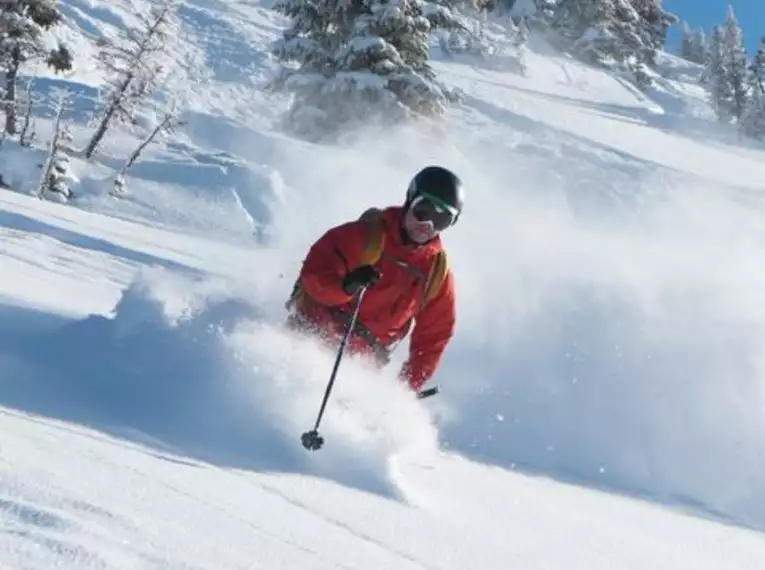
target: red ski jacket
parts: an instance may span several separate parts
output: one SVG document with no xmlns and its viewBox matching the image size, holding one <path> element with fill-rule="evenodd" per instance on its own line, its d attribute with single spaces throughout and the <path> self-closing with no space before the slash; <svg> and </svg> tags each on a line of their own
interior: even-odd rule
<svg viewBox="0 0 765 570">
<path fill-rule="evenodd" d="M 432 377 L 453 334 L 455 325 L 455 294 L 453 273 L 447 268 L 440 288 L 426 305 L 420 308 L 427 276 L 442 247 L 439 237 L 425 245 L 408 245 L 403 240 L 401 231 L 403 207 L 391 207 L 381 211 L 384 235 L 384 252 L 375 266 L 381 274 L 381 279 L 365 292 L 358 315 L 359 329 L 368 331 L 374 339 L 359 333 L 352 335 L 347 348 L 352 352 L 375 354 L 375 345 L 386 352 L 407 335 L 413 322 L 409 354 L 400 375 L 416 391 Z M 362 254 L 370 239 L 370 223 L 359 220 L 339 225 L 329 230 L 311 247 L 303 264 L 297 285 L 303 289 L 295 304 L 295 311 L 313 326 L 337 338 L 342 335 L 353 309 L 353 298 L 342 290 L 342 280 L 348 272 L 362 264 Z"/>
</svg>

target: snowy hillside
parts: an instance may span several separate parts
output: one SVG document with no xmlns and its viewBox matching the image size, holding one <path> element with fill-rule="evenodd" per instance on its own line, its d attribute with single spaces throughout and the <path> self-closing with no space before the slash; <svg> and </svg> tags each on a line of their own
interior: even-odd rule
<svg viewBox="0 0 765 570">
<path fill-rule="evenodd" d="M 61 208 L 23 197 L 4 196 L 3 270 L 32 291 L 46 285 L 63 289 L 47 298 L 8 292 L 2 307 L 2 443 L 0 447 L 0 516 L 3 522 L 2 562 L 10 568 L 295 568 L 431 568 L 500 567 L 517 563 L 529 568 L 757 568 L 765 551 L 762 535 L 610 495 L 486 466 L 437 450 L 435 426 L 420 406 L 352 361 L 348 363 L 323 430 L 329 444 L 318 455 L 306 455 L 296 437 L 312 418 L 332 356 L 285 336 L 260 311 L 268 303 L 256 292 L 244 293 L 228 281 L 196 281 L 192 275 L 201 243 L 194 238 L 156 234 L 146 228 L 72 210 L 56 220 Z M 131 269 L 156 263 L 172 270 L 157 269 L 129 286 Z M 96 311 L 99 304 L 107 315 L 72 319 L 58 312 Z M 126 287 L 112 314 L 110 298 L 120 286 Z M 236 273 L 211 263 L 210 271 L 232 276 Z M 269 263 L 254 253 L 250 264 L 263 268 Z M 221 249 L 217 256 L 235 260 L 237 252 Z M 67 229 L 73 220 L 87 235 Z"/>
<path fill-rule="evenodd" d="M 765 239 L 765 149 L 744 145 L 714 124 L 693 66 L 666 54 L 660 59 L 662 75 L 646 95 L 619 78 L 566 59 L 532 36 L 524 78 L 503 57 L 447 59 L 433 46 L 434 67 L 444 81 L 464 91 L 464 104 L 451 110 L 441 130 L 370 131 L 334 147 L 295 142 L 272 128 L 286 102 L 257 91 L 271 69 L 264 49 L 285 23 L 266 3 L 186 1 L 173 57 L 192 84 L 183 131 L 152 146 L 132 171 L 124 198 L 110 197 L 115 171 L 152 122 L 148 116 L 131 132 L 114 132 L 97 162 L 72 161 L 80 184 L 72 204 L 57 204 L 23 195 L 35 185 L 39 154 L 4 143 L 0 171 L 16 192 L 0 190 L 0 406 L 0 519 L 0 563 L 13 568 L 505 568 L 758 569 L 765 556 L 765 268 L 760 261 Z M 312 424 L 335 355 L 282 331 L 283 305 L 307 246 L 329 226 L 357 216 L 366 207 L 401 203 L 409 176 L 426 163 L 452 166 L 468 184 L 466 209 L 458 225 L 444 237 L 457 280 L 458 330 L 437 378 L 443 393 L 429 401 L 413 401 L 393 380 L 403 350 L 389 369 L 377 374 L 355 360 L 344 361 L 322 431 L 328 445 L 312 455 L 300 448 L 299 434 Z M 69 28 L 57 33 L 76 47 L 76 74 L 44 80 L 78 92 L 74 142 L 82 144 L 89 130 L 80 119 L 101 80 L 87 36 L 115 34 L 146 2 L 62 1 Z"/>
</svg>

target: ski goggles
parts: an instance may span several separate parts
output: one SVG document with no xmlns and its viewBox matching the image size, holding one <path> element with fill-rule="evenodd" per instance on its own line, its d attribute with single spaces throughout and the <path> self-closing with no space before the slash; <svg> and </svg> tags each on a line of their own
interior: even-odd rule
<svg viewBox="0 0 765 570">
<path fill-rule="evenodd" d="M 423 222 L 428 221 L 432 223 L 435 230 L 441 232 L 453 224 L 456 218 L 458 212 L 456 208 L 447 204 L 439 199 L 426 193 L 420 193 L 413 201 L 411 207 L 412 213 L 417 220 Z"/>
</svg>

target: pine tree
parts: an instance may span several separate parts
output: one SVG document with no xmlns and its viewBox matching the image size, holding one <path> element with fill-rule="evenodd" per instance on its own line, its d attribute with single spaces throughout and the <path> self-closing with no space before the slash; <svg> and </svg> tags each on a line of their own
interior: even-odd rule
<svg viewBox="0 0 765 570">
<path fill-rule="evenodd" d="M 754 75 L 754 80 L 758 83 L 763 91 L 765 91 L 765 38 L 762 38 L 755 54 L 752 59 L 750 67 L 750 73 Z"/>
<path fill-rule="evenodd" d="M 598 63 L 624 62 L 638 51 L 639 37 L 636 30 L 639 19 L 638 14 L 627 0 L 560 0 L 553 25 L 565 39 L 569 41 L 575 55 L 587 61 Z"/>
<path fill-rule="evenodd" d="M 679 21 L 677 16 L 663 9 L 661 0 L 630 0 L 631 3 L 639 18 L 637 28 L 642 49 L 641 63 L 654 64 L 657 52 L 662 49 L 665 45 L 669 28 Z"/>
<path fill-rule="evenodd" d="M 662 8 L 660 0 L 559 0 L 552 25 L 569 45 L 576 56 L 594 63 L 619 64 L 631 69 L 642 69 L 644 64 L 653 64 L 657 50 L 663 47 L 669 26 L 677 22 L 677 17 L 667 12 Z"/>
<path fill-rule="evenodd" d="M 353 124 L 370 121 L 373 116 L 395 121 L 423 115 L 432 116 L 442 113 L 451 95 L 437 80 L 429 64 L 428 39 L 433 30 L 459 26 L 449 8 L 418 0 L 353 0 L 312 2 L 308 0 L 277 0 L 274 9 L 292 18 L 291 25 L 273 47 L 273 53 L 283 64 L 268 88 L 273 91 L 284 91 L 293 94 L 293 101 L 286 118 L 286 127 L 294 133 L 311 138 L 333 133 Z"/>
<path fill-rule="evenodd" d="M 687 22 L 683 21 L 681 28 L 681 37 L 680 56 L 688 61 L 692 61 L 695 53 L 694 34 Z"/>
<path fill-rule="evenodd" d="M 761 83 L 752 76 L 752 91 L 743 113 L 739 124 L 741 132 L 746 136 L 759 139 L 765 138 L 765 92 Z"/>
<path fill-rule="evenodd" d="M 749 85 L 750 95 L 740 121 L 740 129 L 743 134 L 750 137 L 760 139 L 765 137 L 765 40 L 763 38 L 749 68 Z"/>
<path fill-rule="evenodd" d="M 568 0 L 561 0 L 557 6 L 552 24 L 553 28 L 557 30 L 560 36 L 575 47 L 578 42 L 577 55 L 597 61 L 602 58 L 601 52 L 612 36 L 609 32 L 615 13 L 614 0 L 586 0 L 582 1 Z M 597 41 L 602 47 L 594 45 Z M 588 45 L 584 45 L 586 41 Z"/>
<path fill-rule="evenodd" d="M 527 42 L 530 31 L 526 24 L 527 18 L 523 17 L 519 22 L 514 31 L 511 41 L 514 51 L 508 58 L 509 70 L 526 77 L 528 71 L 526 62 Z"/>
<path fill-rule="evenodd" d="M 705 73 L 705 82 L 709 91 L 710 102 L 720 122 L 729 122 L 731 118 L 731 110 L 733 106 L 733 95 L 728 76 L 726 65 L 727 61 L 725 47 L 725 34 L 721 26 L 714 26 Z"/>
<path fill-rule="evenodd" d="M 512 40 L 514 46 L 519 49 L 525 46 L 529 37 L 530 31 L 526 23 L 528 19 L 522 18 L 518 23 L 514 31 L 514 34 Z"/>
<path fill-rule="evenodd" d="M 732 6 L 729 6 L 724 31 L 724 67 L 732 98 L 730 112 L 737 120 L 741 117 L 747 104 L 748 96 L 748 87 L 747 83 L 748 71 L 748 59 L 742 30 L 738 23 Z"/>
<path fill-rule="evenodd" d="M 691 29 L 687 23 L 683 21 L 682 30 L 682 36 L 680 52 L 680 56 L 688 61 L 699 64 L 704 64 L 706 60 L 707 45 L 705 33 L 703 29 Z"/>
<path fill-rule="evenodd" d="M 704 65 L 707 59 L 708 46 L 705 32 L 701 27 L 693 33 L 693 50 L 689 59 L 691 61 L 700 65 Z"/>
<path fill-rule="evenodd" d="M 45 32 L 58 25 L 61 19 L 55 0 L 3 0 L 0 4 L 0 65 L 5 71 L 6 82 L 4 95 L 6 115 L 5 130 L 11 136 L 17 133 L 17 111 L 16 104 L 17 84 L 20 70 L 25 63 L 32 61 L 44 61 L 57 72 L 66 71 L 72 69 L 72 55 L 65 46 L 59 45 L 54 51 L 48 51 L 44 39 Z"/>
</svg>

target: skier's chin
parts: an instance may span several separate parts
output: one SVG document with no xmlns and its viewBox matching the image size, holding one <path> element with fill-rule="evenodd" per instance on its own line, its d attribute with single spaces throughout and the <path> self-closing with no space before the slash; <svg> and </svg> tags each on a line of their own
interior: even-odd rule
<svg viewBox="0 0 765 570">
<path fill-rule="evenodd" d="M 411 227 L 405 228 L 406 233 L 411 241 L 419 245 L 424 245 L 436 237 L 437 233 L 428 227 L 422 228 L 416 227 Z"/>
<path fill-rule="evenodd" d="M 433 238 L 428 234 L 423 234 L 425 233 L 418 235 L 416 234 L 412 236 L 412 241 L 419 245 L 424 245 Z"/>
</svg>

